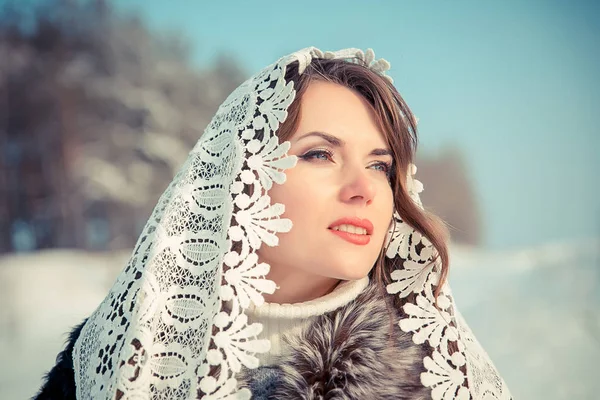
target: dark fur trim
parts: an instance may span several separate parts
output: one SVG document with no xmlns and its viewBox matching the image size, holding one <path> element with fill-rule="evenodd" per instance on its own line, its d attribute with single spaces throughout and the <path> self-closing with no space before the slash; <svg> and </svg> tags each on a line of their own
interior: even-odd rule
<svg viewBox="0 0 600 400">
<path fill-rule="evenodd" d="M 75 327 L 70 333 L 66 345 L 65 350 L 58 354 L 56 360 L 56 364 L 44 377 L 44 383 L 36 396 L 31 399 L 37 400 L 54 400 L 59 399 L 72 400 L 76 400 L 76 394 L 72 356 L 74 345 L 85 323 L 85 319 L 81 324 Z"/>
<path fill-rule="evenodd" d="M 428 353 L 428 346 L 415 344 L 412 340 L 412 335 L 402 332 L 398 325 L 400 315 L 389 302 L 389 295 L 382 293 L 375 284 L 371 284 L 357 299 L 344 307 L 319 317 L 298 337 L 286 339 L 293 350 L 291 354 L 281 357 L 274 368 L 279 369 L 277 381 L 267 399 L 277 400 L 301 399 L 305 400 L 330 399 L 342 400 L 359 399 L 401 399 L 420 400 L 431 399 L 431 390 L 421 385 L 420 374 L 424 372 L 423 359 Z M 245 385 L 252 379 L 252 371 L 244 371 L 240 384 Z M 389 310 L 393 310 L 393 325 L 390 325 Z"/>
</svg>

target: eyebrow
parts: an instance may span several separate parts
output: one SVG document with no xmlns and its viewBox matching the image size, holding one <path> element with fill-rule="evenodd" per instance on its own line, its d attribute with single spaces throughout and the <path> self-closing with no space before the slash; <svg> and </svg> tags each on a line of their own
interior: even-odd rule
<svg viewBox="0 0 600 400">
<path fill-rule="evenodd" d="M 344 141 L 330 134 L 323 132 L 318 131 L 314 131 L 303 135 L 296 140 L 297 142 L 308 137 L 316 136 L 321 138 L 325 140 L 335 147 L 342 147 L 346 144 Z M 369 155 L 372 156 L 393 156 L 390 150 L 382 148 L 376 148 L 371 151 Z"/>
</svg>

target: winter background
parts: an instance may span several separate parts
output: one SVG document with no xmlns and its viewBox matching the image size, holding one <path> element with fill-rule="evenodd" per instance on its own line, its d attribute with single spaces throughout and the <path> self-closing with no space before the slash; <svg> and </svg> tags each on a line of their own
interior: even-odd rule
<svg viewBox="0 0 600 400">
<path fill-rule="evenodd" d="M 452 234 L 450 279 L 458 306 L 509 386 L 515 399 L 600 399 L 600 235 L 600 113 L 600 2 L 543 0 L 489 2 L 463 1 L 344 1 L 285 3 L 279 1 L 227 2 L 124 0 L 0 0 L 0 355 L 0 400 L 32 397 L 65 341 L 67 331 L 90 313 L 106 295 L 157 200 L 222 101 L 244 79 L 282 55 L 312 45 L 325 50 L 348 47 L 371 48 L 391 62 L 394 82 L 420 120 L 420 145 L 417 177 L 425 184 L 424 205 L 448 221 Z"/>
</svg>

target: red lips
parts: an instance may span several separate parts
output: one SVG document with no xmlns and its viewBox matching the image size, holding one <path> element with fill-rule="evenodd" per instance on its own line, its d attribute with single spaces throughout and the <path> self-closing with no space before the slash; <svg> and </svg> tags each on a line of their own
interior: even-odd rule
<svg viewBox="0 0 600 400">
<path fill-rule="evenodd" d="M 355 217 L 344 217 L 332 223 L 329 227 L 329 230 L 336 226 L 347 224 L 352 225 L 366 229 L 367 235 L 371 235 L 373 231 L 373 225 L 370 220 L 366 219 L 362 219 Z"/>
<path fill-rule="evenodd" d="M 329 230 L 334 234 L 351 243 L 359 245 L 367 245 L 370 241 L 370 237 L 373 231 L 373 224 L 367 219 L 362 219 L 354 217 L 346 217 L 338 220 L 333 223 L 329 226 Z M 353 225 L 358 227 L 363 228 L 367 231 L 366 235 L 352 233 L 335 230 L 331 229 L 340 225 L 346 225 Z"/>
</svg>

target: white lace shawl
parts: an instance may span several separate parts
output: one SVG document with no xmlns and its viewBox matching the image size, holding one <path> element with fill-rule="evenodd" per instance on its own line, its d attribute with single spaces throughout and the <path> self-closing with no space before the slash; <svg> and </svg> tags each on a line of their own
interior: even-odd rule
<svg viewBox="0 0 600 400">
<path fill-rule="evenodd" d="M 392 82 L 385 72 L 391 66 L 384 59 L 375 60 L 372 50 L 347 49 L 336 52 L 324 52 L 311 47 L 282 58 L 243 83 L 225 100 L 184 164 L 158 202 L 139 239 L 129 261 L 106 298 L 88 319 L 74 348 L 73 359 L 78 399 L 248 399 L 252 394 L 246 389 L 239 390 L 235 376 L 243 366 L 254 369 L 259 366 L 255 354 L 269 351 L 269 341 L 260 337 L 262 325 L 249 323 L 244 311 L 252 303 L 259 305 L 264 302 L 262 293 L 274 293 L 275 283 L 264 278 L 270 266 L 258 262 L 256 251 L 264 243 L 270 246 L 278 245 L 277 233 L 291 230 L 292 221 L 280 218 L 284 205 L 271 203 L 268 193 L 273 184 L 285 182 L 284 170 L 294 166 L 297 158 L 287 155 L 289 142 L 279 144 L 274 133 L 287 116 L 287 110 L 295 95 L 293 84 L 284 79 L 287 66 L 297 60 L 301 74 L 313 58 L 339 58 L 362 63 Z M 402 267 L 391 274 L 394 282 L 387 287 L 389 294 L 403 298 L 414 292 L 416 300 L 402 307 L 407 317 L 399 321 L 400 329 L 413 334 L 414 343 L 429 343 L 432 353 L 423 360 L 426 371 L 421 375 L 422 385 L 431 388 L 432 399 L 510 399 L 509 391 L 483 349 L 479 345 L 455 307 L 449 286 L 445 283 L 438 301 L 440 311 L 433 306 L 433 288 L 439 281 L 439 264 L 429 262 L 435 252 L 427 239 L 406 224 L 395 213 L 396 229 L 389 232 L 387 257 L 402 257 Z M 412 179 L 413 169 L 407 177 L 412 199 L 419 204 L 420 183 Z M 449 343 L 455 343 L 459 351 L 452 351 Z M 426 246 L 417 251 L 420 243 Z"/>
</svg>

